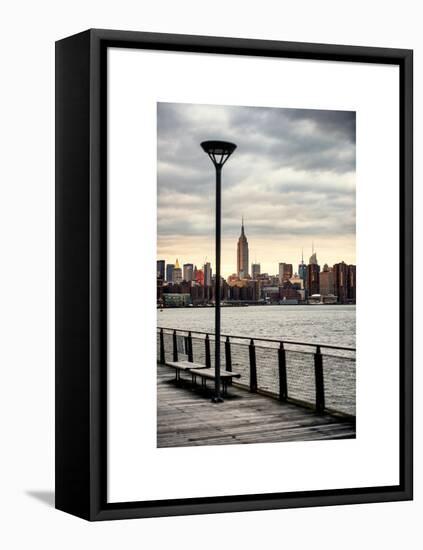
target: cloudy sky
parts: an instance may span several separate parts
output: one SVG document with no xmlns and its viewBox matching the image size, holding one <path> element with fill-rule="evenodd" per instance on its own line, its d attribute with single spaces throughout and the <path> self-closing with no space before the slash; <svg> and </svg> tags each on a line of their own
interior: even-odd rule
<svg viewBox="0 0 423 550">
<path fill-rule="evenodd" d="M 243 215 L 250 253 L 250 262 L 260 262 L 262 272 L 278 273 L 278 262 L 299 263 L 303 247 L 305 262 L 309 258 L 313 241 L 320 266 L 343 260 L 355 264 L 355 112 L 337 111 L 158 103 L 158 230 L 157 257 L 173 264 L 177 257 L 181 263 L 193 263 L 200 267 L 206 259 L 214 265 L 214 212 L 215 172 L 210 160 L 200 147 L 200 142 L 213 139 L 231 141 L 237 144 L 237 149 L 225 165 L 222 175 L 222 275 L 226 276 L 236 271 L 236 247 Z"/>
</svg>

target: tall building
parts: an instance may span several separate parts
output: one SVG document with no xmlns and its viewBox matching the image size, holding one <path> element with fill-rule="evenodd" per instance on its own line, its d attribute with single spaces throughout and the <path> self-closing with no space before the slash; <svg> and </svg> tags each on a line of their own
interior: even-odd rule
<svg viewBox="0 0 423 550">
<path fill-rule="evenodd" d="M 293 273 L 293 268 L 292 264 L 283 263 L 279 263 L 279 283 L 281 284 L 286 281 L 287 281 L 292 277 Z"/>
<path fill-rule="evenodd" d="M 348 286 L 348 298 L 350 302 L 356 303 L 356 266 L 354 265 L 349 265 L 348 268 L 348 279 L 349 277 Z"/>
<path fill-rule="evenodd" d="M 191 282 L 193 279 L 193 272 L 194 268 L 193 264 L 189 264 L 189 263 L 183 265 L 183 280 L 189 282 Z"/>
<path fill-rule="evenodd" d="M 310 263 L 307 268 L 307 292 L 309 297 L 315 294 L 320 294 L 320 266 L 316 263 Z M 314 256 L 315 258 L 315 253 Z"/>
<path fill-rule="evenodd" d="M 182 270 L 179 264 L 179 262 L 177 258 L 176 261 L 173 272 L 173 282 L 178 283 L 182 282 Z"/>
<path fill-rule="evenodd" d="M 309 265 L 317 265 L 318 263 L 317 259 L 316 252 L 313 251 L 312 255 L 310 257 L 309 261 Z"/>
<path fill-rule="evenodd" d="M 175 265 L 173 264 L 167 264 L 166 269 L 166 281 L 169 282 L 173 282 L 173 276 Z"/>
<path fill-rule="evenodd" d="M 252 278 L 253 280 L 257 280 L 257 279 L 261 272 L 260 269 L 260 264 L 258 263 L 253 263 L 251 266 Z"/>
<path fill-rule="evenodd" d="M 237 270 L 239 278 L 244 278 L 249 276 L 249 253 L 248 242 L 244 230 L 244 221 L 242 217 L 241 235 L 238 240 L 237 249 Z"/>
<path fill-rule="evenodd" d="M 157 278 L 162 280 L 163 282 L 165 278 L 165 260 L 157 260 Z"/>
<path fill-rule="evenodd" d="M 303 280 L 304 284 L 304 288 L 306 284 L 307 274 L 307 266 L 304 262 L 303 255 L 303 249 L 302 251 L 302 255 L 301 262 L 298 267 L 298 273 L 299 277 Z"/>
<path fill-rule="evenodd" d="M 203 267 L 204 275 L 204 286 L 211 286 L 212 284 L 212 271 L 210 262 L 206 262 Z"/>
<path fill-rule="evenodd" d="M 332 268 L 325 264 L 321 273 L 320 274 L 320 294 L 323 296 L 327 296 L 334 293 L 334 280 Z"/>
<path fill-rule="evenodd" d="M 356 303 L 356 265 L 348 265 L 343 262 L 333 265 L 334 285 L 334 293 L 337 297 L 339 303 Z"/>
<path fill-rule="evenodd" d="M 349 271 L 348 266 L 345 262 L 341 262 L 333 265 L 334 285 L 334 293 L 337 297 L 339 303 L 348 303 L 348 291 Z"/>
</svg>

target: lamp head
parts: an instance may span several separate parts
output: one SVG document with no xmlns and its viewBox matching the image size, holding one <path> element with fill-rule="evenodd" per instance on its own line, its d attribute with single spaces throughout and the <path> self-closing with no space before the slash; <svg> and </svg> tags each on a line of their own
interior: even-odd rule
<svg viewBox="0 0 423 550">
<path fill-rule="evenodd" d="M 237 147 L 234 143 L 223 141 L 205 141 L 201 143 L 201 146 L 208 155 L 212 161 L 215 167 L 222 167 L 229 157 Z"/>
</svg>

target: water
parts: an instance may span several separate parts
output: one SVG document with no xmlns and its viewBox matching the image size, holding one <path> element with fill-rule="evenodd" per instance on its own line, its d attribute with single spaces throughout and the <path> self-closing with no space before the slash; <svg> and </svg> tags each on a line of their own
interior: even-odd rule
<svg viewBox="0 0 423 550">
<path fill-rule="evenodd" d="M 280 339 L 333 345 L 347 347 L 355 347 L 356 321 L 356 305 L 317 306 L 286 305 L 282 306 L 223 307 L 221 311 L 221 330 L 222 334 Z M 214 308 L 167 308 L 157 314 L 158 326 L 186 330 L 210 332 L 214 333 Z"/>
<path fill-rule="evenodd" d="M 257 337 L 355 348 L 356 310 L 354 305 L 324 306 L 258 306 L 221 308 L 222 334 L 237 336 Z M 326 349 L 322 348 L 326 408 L 340 412 L 355 414 L 356 370 L 354 352 Z M 206 364 L 204 335 L 196 335 L 195 331 L 214 333 L 214 308 L 169 308 L 157 313 L 158 326 L 166 328 L 193 332 L 193 357 L 195 362 Z M 314 347 L 294 346 L 286 345 L 286 366 L 289 397 L 311 404 L 315 401 L 315 390 Z M 278 395 L 279 389 L 278 351 L 279 345 L 274 343 L 255 341 L 255 350 L 257 369 L 257 380 L 259 389 Z M 232 369 L 241 375 L 239 383 L 248 388 L 250 371 L 249 341 L 231 338 Z M 165 331 L 164 338 L 166 358 L 172 357 L 173 343 L 171 331 Z M 210 338 L 211 366 L 214 367 L 214 339 Z M 222 341 L 221 354 L 221 366 L 226 365 L 225 348 Z M 179 360 L 187 360 L 186 354 L 179 352 Z"/>
</svg>

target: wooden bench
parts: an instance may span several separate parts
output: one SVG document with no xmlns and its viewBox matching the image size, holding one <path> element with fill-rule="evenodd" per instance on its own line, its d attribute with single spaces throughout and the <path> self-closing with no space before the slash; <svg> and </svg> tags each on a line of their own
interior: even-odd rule
<svg viewBox="0 0 423 550">
<path fill-rule="evenodd" d="M 166 365 L 175 369 L 176 375 L 176 380 L 180 380 L 180 372 L 183 371 L 190 371 L 193 369 L 199 370 L 202 369 L 206 369 L 206 366 L 198 363 L 196 363 L 185 361 L 180 361 L 176 362 L 166 362 Z"/>
<path fill-rule="evenodd" d="M 193 383 L 196 376 L 200 376 L 201 378 L 202 386 L 205 390 L 206 386 L 207 379 L 215 380 L 215 368 L 206 368 L 202 367 L 201 369 L 193 368 L 189 369 L 191 374 Z M 235 373 L 231 371 L 221 370 L 220 375 L 222 386 L 222 391 L 223 395 L 227 395 L 227 390 L 228 382 L 232 381 L 233 378 L 239 378 L 242 376 L 238 373 Z"/>
</svg>

